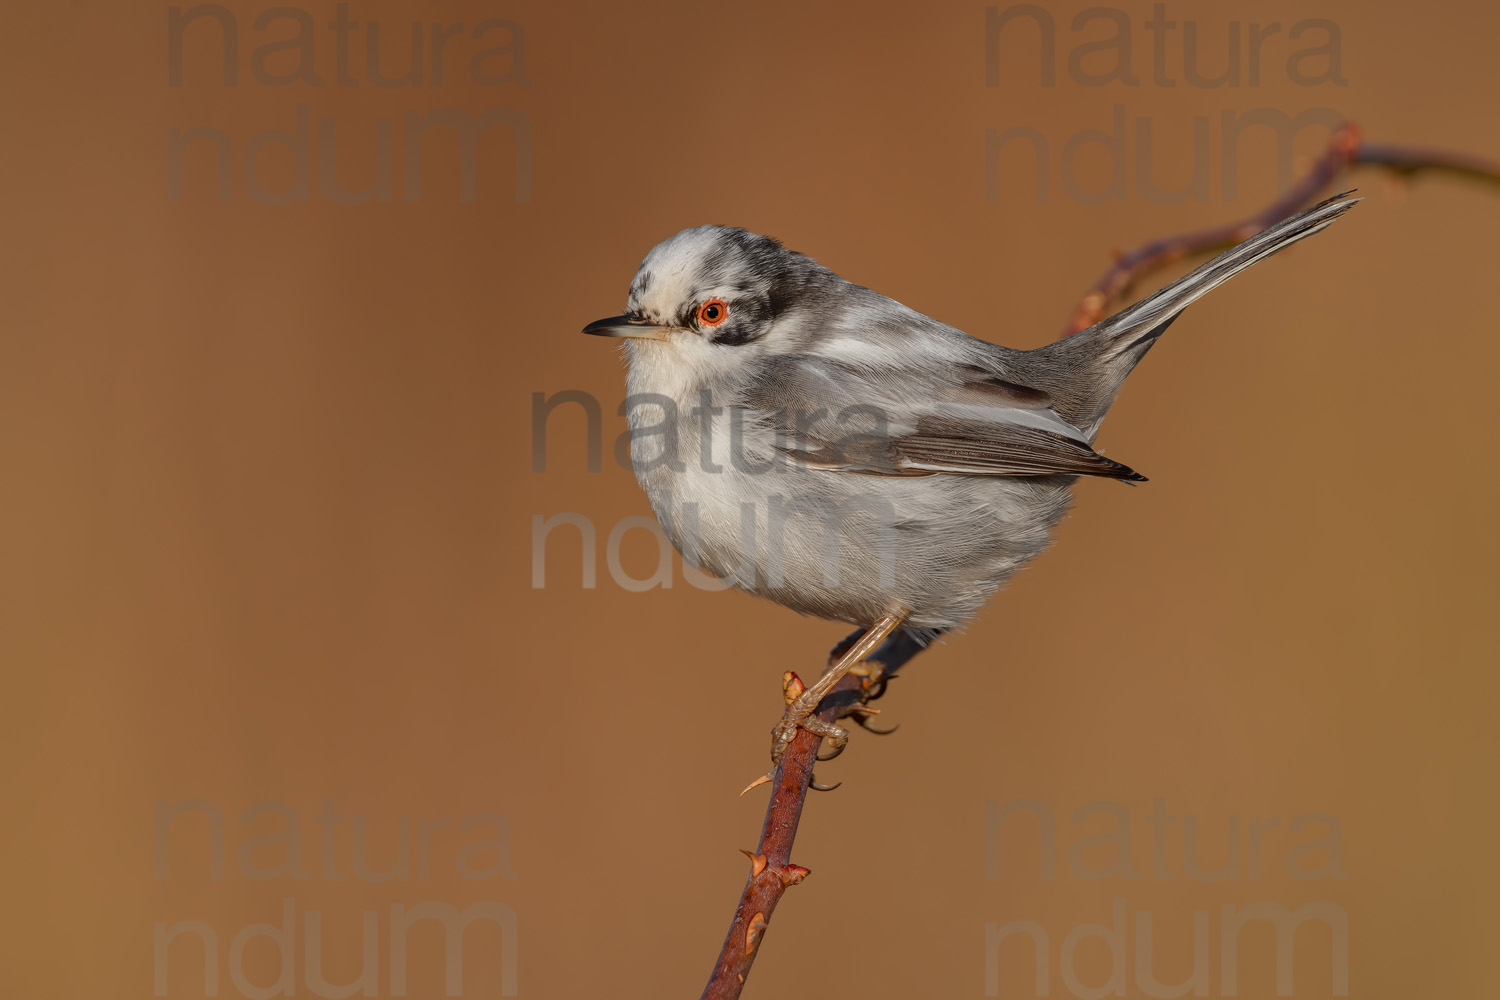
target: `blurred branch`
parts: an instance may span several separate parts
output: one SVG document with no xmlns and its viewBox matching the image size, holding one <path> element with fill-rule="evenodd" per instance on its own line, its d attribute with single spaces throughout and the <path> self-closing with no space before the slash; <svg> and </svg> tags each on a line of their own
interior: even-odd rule
<svg viewBox="0 0 1500 1000">
<path fill-rule="evenodd" d="M 1224 250 L 1315 202 L 1328 186 L 1350 167 L 1380 167 L 1404 179 L 1419 173 L 1439 173 L 1488 183 L 1500 189 L 1500 163 L 1464 154 L 1429 148 L 1365 143 L 1355 125 L 1346 124 L 1333 135 L 1329 147 L 1306 177 L 1262 211 L 1240 221 L 1193 232 L 1160 238 L 1118 255 L 1110 268 L 1088 289 L 1069 319 L 1063 335 L 1078 333 L 1102 319 L 1111 303 L 1128 292 L 1139 280 L 1187 256 Z"/>
<path fill-rule="evenodd" d="M 1143 277 L 1188 256 L 1227 248 L 1311 204 L 1347 167 L 1378 166 L 1404 178 L 1423 171 L 1479 180 L 1500 187 L 1500 164 L 1453 152 L 1416 147 L 1365 144 L 1352 124 L 1340 128 L 1309 174 L 1283 196 L 1262 211 L 1242 221 L 1153 241 L 1118 256 L 1112 266 L 1087 292 L 1074 311 L 1064 334 L 1077 333 L 1101 319 L 1107 307 Z M 739 997 L 774 909 L 787 888 L 802 881 L 810 871 L 791 862 L 791 852 L 811 782 L 821 738 L 800 729 L 771 778 L 773 789 L 757 850 L 750 855 L 752 870 L 711 978 L 702 996 L 703 1000 L 732 1000 Z M 871 692 L 866 679 L 846 675 L 819 706 L 817 717 L 830 722 L 860 712 L 867 702 L 883 693 L 884 680 Z M 923 648 L 899 631 L 868 659 L 884 666 L 887 678 Z M 863 633 L 860 629 L 833 650 L 831 664 Z"/>
</svg>

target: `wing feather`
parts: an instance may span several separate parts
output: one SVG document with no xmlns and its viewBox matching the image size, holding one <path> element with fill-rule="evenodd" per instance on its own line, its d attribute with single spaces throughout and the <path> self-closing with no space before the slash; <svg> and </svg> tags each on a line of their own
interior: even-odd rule
<svg viewBox="0 0 1500 1000">
<path fill-rule="evenodd" d="M 919 476 L 943 474 L 994 476 L 1082 475 L 1141 482 L 1146 479 L 1129 467 L 1095 452 L 1083 432 L 1052 410 L 1048 394 L 976 366 L 955 367 L 953 380 L 923 386 L 897 372 L 841 371 L 827 358 L 784 358 L 746 401 L 756 409 L 771 413 L 787 433 L 782 447 L 807 465 L 821 469 L 884 476 Z M 849 397 L 837 418 L 806 422 L 787 415 L 804 411 L 790 402 L 818 400 L 821 412 L 842 399 L 841 388 Z"/>
</svg>

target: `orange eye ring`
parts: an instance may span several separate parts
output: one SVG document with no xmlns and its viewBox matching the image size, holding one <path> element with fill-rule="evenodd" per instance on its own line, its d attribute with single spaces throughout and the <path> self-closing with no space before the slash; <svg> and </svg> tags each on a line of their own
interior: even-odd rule
<svg viewBox="0 0 1500 1000">
<path fill-rule="evenodd" d="M 709 327 L 716 327 L 722 324 L 728 317 L 729 309 L 727 302 L 720 298 L 712 298 L 702 303 L 697 309 L 696 318 L 703 325 Z"/>
</svg>

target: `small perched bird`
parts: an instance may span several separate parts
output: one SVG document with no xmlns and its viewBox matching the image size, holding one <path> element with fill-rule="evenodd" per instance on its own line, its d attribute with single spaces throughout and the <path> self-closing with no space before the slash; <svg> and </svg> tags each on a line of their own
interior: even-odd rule
<svg viewBox="0 0 1500 1000">
<path fill-rule="evenodd" d="M 707 226 L 684 230 L 650 250 L 634 276 L 625 314 L 589 324 L 583 333 L 628 339 L 627 407 L 635 472 L 669 538 L 690 564 L 799 612 L 854 624 L 867 630 L 836 664 L 793 702 L 772 734 L 775 761 L 802 725 L 841 749 L 848 734 L 810 715 L 834 684 L 899 627 L 921 642 L 966 622 L 1017 569 L 1044 550 L 1080 476 L 1142 483 L 1146 478 L 1092 447 L 1123 380 L 1187 306 L 1232 276 L 1332 223 L 1358 200 L 1339 195 L 1260 232 L 1148 297 L 1086 330 L 1035 350 L 1016 350 L 979 340 L 842 277 L 808 257 L 743 229 Z"/>
</svg>

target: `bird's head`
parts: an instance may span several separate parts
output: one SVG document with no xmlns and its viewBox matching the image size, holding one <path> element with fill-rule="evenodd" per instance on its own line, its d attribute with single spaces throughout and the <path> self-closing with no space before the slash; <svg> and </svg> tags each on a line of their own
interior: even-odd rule
<svg viewBox="0 0 1500 1000">
<path fill-rule="evenodd" d="M 632 280 L 625 314 L 590 323 L 582 332 L 602 336 L 664 342 L 695 353 L 707 350 L 726 351 L 752 344 L 767 346 L 777 322 L 820 275 L 831 274 L 807 257 L 784 248 L 775 240 L 739 229 L 710 225 L 687 229 L 657 245 L 647 255 Z"/>
</svg>

